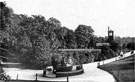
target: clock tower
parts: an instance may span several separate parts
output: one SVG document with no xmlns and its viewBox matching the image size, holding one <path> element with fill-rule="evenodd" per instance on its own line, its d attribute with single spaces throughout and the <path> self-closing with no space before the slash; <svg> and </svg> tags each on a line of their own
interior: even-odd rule
<svg viewBox="0 0 135 82">
<path fill-rule="evenodd" d="M 109 26 L 108 29 L 108 41 L 110 42 L 114 40 L 114 31 L 109 29 Z"/>
</svg>

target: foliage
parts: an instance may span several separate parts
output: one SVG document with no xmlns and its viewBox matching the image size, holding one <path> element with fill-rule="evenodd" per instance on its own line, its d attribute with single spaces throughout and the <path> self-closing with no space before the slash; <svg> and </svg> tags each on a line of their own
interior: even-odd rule
<svg viewBox="0 0 135 82">
<path fill-rule="evenodd" d="M 118 52 L 116 51 L 120 50 L 120 46 L 118 42 L 114 41 L 111 41 L 110 43 L 110 47 L 114 52 Z"/>
<path fill-rule="evenodd" d="M 135 42 L 131 42 L 127 44 L 127 48 L 133 50 L 135 50 Z"/>
<path fill-rule="evenodd" d="M 0 55 L 4 56 L 8 54 L 6 50 L 11 46 L 13 41 L 15 38 L 16 37 L 12 36 L 12 31 L 9 29 L 13 28 L 11 26 L 12 22 L 11 17 L 13 14 L 13 10 L 11 8 L 7 7 L 5 2 L 0 2 L 0 13 L 1 11 L 0 16 L 0 20 L 1 18 L 0 23 L 0 48 L 7 49 L 5 50 L 0 50 L 1 55 L 0 53 Z"/>
<path fill-rule="evenodd" d="M 60 48 L 66 48 L 71 49 L 76 48 L 77 45 L 75 39 L 76 41 L 76 38 L 73 31 L 68 29 L 69 28 L 63 27 L 61 28 L 56 30 L 56 33 L 57 37 L 61 44 Z"/>
<path fill-rule="evenodd" d="M 51 55 L 49 54 L 51 53 L 50 49 L 51 51 L 49 43 L 46 39 L 45 37 L 38 37 L 33 44 L 33 49 L 32 50 L 27 52 L 27 53 L 23 55 L 24 61 L 23 59 L 24 63 L 28 63 L 31 67 L 31 65 L 36 66 L 40 67 L 38 68 L 43 68 L 47 63 L 50 59 Z"/>
<path fill-rule="evenodd" d="M 91 26 L 81 25 L 79 25 L 75 31 L 76 41 L 78 45 L 78 48 L 88 48 L 88 45 L 90 41 L 90 37 L 92 36 L 94 31 Z"/>
<path fill-rule="evenodd" d="M 102 46 L 101 54 L 100 54 L 98 58 L 100 58 L 97 60 L 103 60 L 111 58 L 116 56 L 116 55 L 112 49 L 109 48 L 111 47 L 106 46 Z"/>
<path fill-rule="evenodd" d="M 101 42 L 106 42 L 106 38 L 102 37 L 96 37 L 98 36 L 94 35 L 94 31 L 91 26 L 83 25 L 79 25 L 74 31 L 65 27 L 61 26 L 61 22 L 57 19 L 52 17 L 47 20 L 44 16 L 38 15 L 33 15 L 29 16 L 22 14 L 15 14 L 11 8 L 7 7 L 5 3 L 1 2 L 0 3 L 1 7 L 0 10 L 1 14 L 0 12 L 0 41 L 1 47 L 10 51 L 12 51 L 14 52 L 14 56 L 12 57 L 18 57 L 18 61 L 23 63 L 24 65 L 42 68 L 48 65 L 51 65 L 51 57 L 54 56 L 59 56 L 60 53 L 58 51 L 59 48 L 67 49 L 86 48 L 96 48 L 96 43 Z M 120 39 L 122 38 L 118 38 L 118 40 L 111 43 L 111 47 L 110 48 L 105 46 L 103 48 L 102 53 L 98 52 L 86 53 L 87 52 L 81 53 L 76 53 L 78 54 L 74 56 L 75 60 L 80 61 L 77 63 L 85 63 L 92 62 L 98 60 L 100 60 L 100 58 L 104 59 L 114 57 L 115 55 L 113 51 L 111 50 L 117 51 L 118 48 L 119 50 Z M 0 52 L 3 54 L 0 54 L 6 56 L 11 54 L 7 54 L 7 52 L 0 50 Z"/>
</svg>

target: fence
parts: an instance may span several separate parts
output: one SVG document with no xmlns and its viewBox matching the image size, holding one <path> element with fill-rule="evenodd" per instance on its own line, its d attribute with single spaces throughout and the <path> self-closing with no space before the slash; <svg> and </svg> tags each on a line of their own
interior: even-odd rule
<svg viewBox="0 0 135 82">
<path fill-rule="evenodd" d="M 101 64 L 102 65 L 115 61 L 122 59 L 129 56 L 134 55 L 130 53 L 127 54 L 123 54 L 122 56 L 118 56 L 113 58 L 101 61 L 100 60 L 97 64 L 98 68 Z"/>
<path fill-rule="evenodd" d="M 4 82 L 69 82 L 69 76 L 67 76 L 65 81 L 40 81 L 40 79 L 38 79 L 38 74 L 36 72 L 35 76 L 35 80 L 23 80 L 19 79 L 19 74 L 17 74 L 16 79 L 11 79 L 5 80 L 2 82 L 6 81 Z M 1 81 L 0 80 L 0 82 L 1 82 Z"/>
</svg>

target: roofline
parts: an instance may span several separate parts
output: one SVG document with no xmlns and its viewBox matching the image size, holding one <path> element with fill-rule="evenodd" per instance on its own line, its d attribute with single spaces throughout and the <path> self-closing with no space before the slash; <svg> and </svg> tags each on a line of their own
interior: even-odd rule
<svg viewBox="0 0 135 82">
<path fill-rule="evenodd" d="M 77 52 L 81 51 L 79 52 L 84 51 L 90 52 L 95 51 L 101 51 L 101 49 L 58 49 L 58 51 L 67 52 L 72 52 L 79 51 Z"/>
</svg>

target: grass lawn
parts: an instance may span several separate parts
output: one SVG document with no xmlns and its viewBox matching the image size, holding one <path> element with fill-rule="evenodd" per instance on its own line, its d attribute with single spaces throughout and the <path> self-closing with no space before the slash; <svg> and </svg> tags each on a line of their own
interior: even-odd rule
<svg viewBox="0 0 135 82">
<path fill-rule="evenodd" d="M 124 58 L 120 60 L 115 61 L 104 65 L 99 66 L 99 68 L 104 70 L 107 71 L 112 74 L 117 81 L 118 82 L 135 82 L 135 56 L 134 58 L 135 54 L 126 58 Z"/>
</svg>

